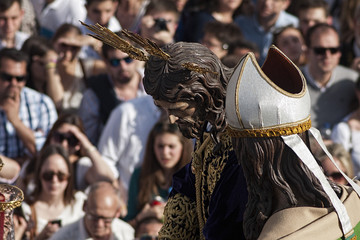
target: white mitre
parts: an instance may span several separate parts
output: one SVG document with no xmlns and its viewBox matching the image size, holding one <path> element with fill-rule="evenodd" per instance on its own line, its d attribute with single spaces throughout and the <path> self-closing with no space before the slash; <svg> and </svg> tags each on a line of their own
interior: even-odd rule
<svg viewBox="0 0 360 240">
<path fill-rule="evenodd" d="M 310 170 L 320 182 L 324 190 L 329 197 L 332 204 L 338 216 L 343 234 L 347 239 L 351 239 L 354 235 L 354 226 L 351 221 L 346 208 L 333 190 L 308 147 L 298 134 L 309 130 L 309 133 L 313 135 L 327 155 L 360 197 L 360 187 L 339 168 L 325 146 L 317 129 L 311 128 L 310 113 L 310 99 L 303 74 L 292 61 L 276 47 L 272 46 L 269 50 L 268 55 L 262 67 L 260 68 L 255 58 L 253 53 L 249 53 L 242 58 L 236 67 L 230 79 L 227 87 L 226 104 L 226 114 L 228 125 L 227 133 L 231 136 L 236 138 L 249 137 L 272 137 L 281 136 L 285 144 L 292 149 L 299 158 Z"/>
<path fill-rule="evenodd" d="M 306 131 L 311 128 L 310 113 L 310 99 L 306 84 L 306 80 L 297 66 L 292 63 L 290 59 L 274 46 L 272 46 L 264 63 L 261 69 L 258 64 L 253 53 L 249 53 L 241 59 L 231 77 L 227 87 L 226 106 L 226 113 L 230 135 L 238 137 L 268 137 L 294 134 Z"/>
</svg>

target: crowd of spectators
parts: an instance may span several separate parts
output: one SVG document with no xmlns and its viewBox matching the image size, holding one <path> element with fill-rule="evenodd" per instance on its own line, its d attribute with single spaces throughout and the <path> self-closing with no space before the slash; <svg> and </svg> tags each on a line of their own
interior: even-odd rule
<svg viewBox="0 0 360 240">
<path fill-rule="evenodd" d="M 155 105 L 152 98 L 145 93 L 142 83 L 144 63 L 130 58 L 128 54 L 113 48 L 87 35 L 89 31 L 80 22 L 104 25 L 121 36 L 121 29 L 128 29 L 152 40 L 160 46 L 180 41 L 201 43 L 210 49 L 227 67 L 234 68 L 243 55 L 252 51 L 261 65 L 272 43 L 285 53 L 302 71 L 307 81 L 312 103 L 311 116 L 313 126 L 318 127 L 332 150 L 347 156 L 341 165 L 350 166 L 349 174 L 360 175 L 359 145 L 360 133 L 359 93 L 360 85 L 360 3 L 355 0 L 332 1 L 326 0 L 75 0 L 0 0 L 0 156 L 5 165 L 0 173 L 0 182 L 18 185 L 25 192 L 25 201 L 20 214 L 15 216 L 16 239 L 58 239 L 68 237 L 129 239 L 155 235 L 161 225 L 161 213 L 171 188 L 172 174 L 187 162 L 193 149 L 192 142 L 183 138 L 176 126 L 166 122 L 167 113 Z M 324 157 L 323 166 L 329 177 L 335 181 L 337 174 L 328 170 L 328 162 Z"/>
</svg>

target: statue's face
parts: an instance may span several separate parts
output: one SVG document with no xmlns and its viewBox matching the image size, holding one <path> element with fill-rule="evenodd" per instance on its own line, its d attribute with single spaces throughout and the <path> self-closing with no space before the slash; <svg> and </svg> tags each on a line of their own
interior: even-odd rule
<svg viewBox="0 0 360 240">
<path fill-rule="evenodd" d="M 183 101 L 174 103 L 170 103 L 166 101 L 160 100 L 155 100 L 155 104 L 160 107 L 164 109 L 168 112 L 170 121 L 172 123 L 176 123 L 184 136 L 188 138 L 199 138 L 201 133 L 201 128 L 203 127 L 204 119 L 204 115 L 200 114 L 200 104 L 193 101 Z"/>
</svg>

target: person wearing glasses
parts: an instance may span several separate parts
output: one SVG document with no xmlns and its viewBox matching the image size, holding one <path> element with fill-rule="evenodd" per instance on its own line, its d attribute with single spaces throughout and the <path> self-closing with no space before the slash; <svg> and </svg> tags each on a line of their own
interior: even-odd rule
<svg viewBox="0 0 360 240">
<path fill-rule="evenodd" d="M 28 58 L 26 54 L 13 48 L 11 49 L 5 48 L 0 51 L 0 147 L 0 156 L 5 164 L 3 170 L 0 174 L 0 182 L 14 182 L 18 175 L 21 166 L 24 161 L 35 155 L 36 151 L 41 149 L 46 137 L 57 117 L 57 113 L 54 104 L 51 99 L 47 96 L 29 88 L 25 87 L 27 76 L 27 67 Z"/>
<path fill-rule="evenodd" d="M 335 124 L 339 122 L 356 107 L 355 83 L 358 76 L 357 72 L 349 68 L 339 65 L 339 61 L 341 56 L 340 47 L 339 35 L 334 27 L 325 23 L 321 23 L 311 27 L 308 32 L 305 38 L 305 42 L 307 46 L 306 56 L 307 60 L 307 64 L 301 69 L 307 81 L 312 105 L 311 106 L 312 125 L 322 131 L 324 138 L 328 138 L 329 131 Z"/>
<path fill-rule="evenodd" d="M 354 171 L 352 159 L 350 154 L 341 143 L 336 143 L 331 141 L 331 142 L 325 145 L 330 154 L 333 156 L 334 160 L 339 167 L 349 178 L 354 179 Z M 344 177 L 331 161 L 329 157 L 325 154 L 321 154 L 318 158 L 320 161 L 325 174 L 329 179 L 338 184 L 349 185 Z"/>
<path fill-rule="evenodd" d="M 83 46 L 88 46 L 95 42 L 99 42 L 81 34 L 81 29 L 72 24 L 65 23 L 57 29 L 52 39 L 52 43 L 58 56 L 57 58 L 53 58 L 46 67 L 55 71 L 60 75 L 61 85 L 57 90 L 60 96 L 55 103 L 59 112 L 64 111 L 69 111 L 76 112 L 80 105 L 83 93 L 86 89 L 88 80 L 91 76 L 106 72 L 104 62 L 101 60 L 97 60 L 88 58 L 84 59 L 80 58 L 80 51 Z"/>
<path fill-rule="evenodd" d="M 69 156 L 69 158 L 74 170 L 74 189 L 84 191 L 88 186 L 97 181 L 103 180 L 110 181 L 116 181 L 111 170 L 103 160 L 100 154 L 85 135 L 83 126 L 80 118 L 78 115 L 71 113 L 66 113 L 59 116 L 58 120 L 54 124 L 47 137 L 44 147 L 54 144 L 60 144 L 66 151 Z M 36 159 L 31 159 L 35 162 L 29 162 L 26 165 L 26 172 L 21 177 L 22 181 L 18 181 L 18 185 L 26 192 L 31 192 L 32 186 L 32 182 L 34 171 L 34 167 Z"/>
<path fill-rule="evenodd" d="M 134 229 L 127 223 L 119 219 L 120 214 L 121 216 L 122 203 L 119 197 L 119 191 L 114 186 L 107 182 L 99 182 L 92 185 L 91 186 L 86 200 L 83 207 L 85 214 L 82 218 L 75 222 L 62 228 L 49 239 L 54 240 L 74 239 L 81 240 L 89 239 L 98 240 L 126 240 L 134 239 Z"/>
<path fill-rule="evenodd" d="M 88 88 L 84 93 L 78 113 L 83 122 L 85 130 L 87 136 L 94 145 L 97 145 L 100 136 L 104 126 L 108 119 L 112 110 L 120 103 L 126 101 L 145 95 L 141 80 L 143 75 L 143 70 L 139 69 L 139 61 L 131 59 L 127 54 L 108 45 L 104 44 L 102 48 L 103 59 L 106 65 L 107 74 L 102 74 L 88 78 Z"/>
<path fill-rule="evenodd" d="M 23 211 L 24 217 L 27 223 L 27 229 L 29 232 L 24 234 L 30 235 L 30 239 L 47 239 L 62 227 L 79 219 L 84 215 L 82 208 L 86 195 L 80 191 L 76 192 L 74 188 L 74 175 L 72 165 L 66 151 L 62 146 L 52 144 L 45 147 L 41 152 L 35 167 L 35 190 L 29 195 L 25 195 L 25 201 L 21 206 Z M 17 237 L 21 236 L 19 231 Z"/>
</svg>

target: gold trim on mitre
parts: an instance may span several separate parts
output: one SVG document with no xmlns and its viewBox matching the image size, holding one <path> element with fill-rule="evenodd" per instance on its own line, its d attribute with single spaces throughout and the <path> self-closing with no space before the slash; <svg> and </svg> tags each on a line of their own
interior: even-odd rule
<svg viewBox="0 0 360 240">
<path fill-rule="evenodd" d="M 307 120 L 303 121 L 300 123 L 293 126 L 288 126 L 280 127 L 278 126 L 273 128 L 261 129 L 236 129 L 229 126 L 226 128 L 226 132 L 232 137 L 240 138 L 241 137 L 273 137 L 297 134 L 304 132 L 310 129 L 311 127 L 311 122 L 310 115 Z"/>
<path fill-rule="evenodd" d="M 273 45 L 270 49 L 264 65 L 260 68 L 253 53 L 249 53 L 243 57 L 235 68 L 227 86 L 226 111 L 228 126 L 227 132 L 234 137 L 271 137 L 296 134 L 301 133 L 311 128 L 310 111 L 310 97 L 307 88 L 305 78 L 297 66 L 284 54 Z"/>
</svg>

